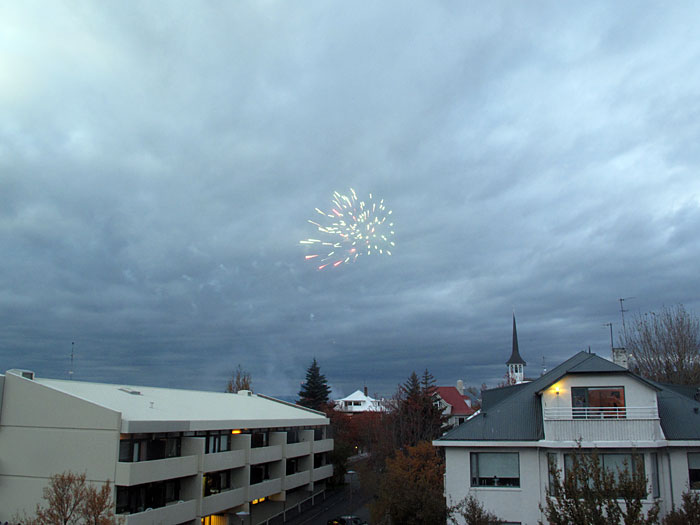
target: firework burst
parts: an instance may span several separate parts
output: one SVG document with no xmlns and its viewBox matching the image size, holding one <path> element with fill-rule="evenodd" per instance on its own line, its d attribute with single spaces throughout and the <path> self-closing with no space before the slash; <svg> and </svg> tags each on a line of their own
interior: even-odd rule
<svg viewBox="0 0 700 525">
<path fill-rule="evenodd" d="M 303 239 L 300 243 L 312 247 L 316 253 L 306 255 L 306 259 L 317 263 L 319 270 L 329 267 L 335 267 L 355 261 L 362 255 L 391 255 L 395 245 L 393 228 L 394 224 L 391 220 L 392 211 L 387 209 L 383 199 L 375 200 L 370 192 L 366 201 L 358 199 L 356 192 L 351 188 L 349 194 L 333 193 L 331 208 L 328 212 L 315 208 L 320 218 L 307 221 L 317 228 L 318 238 Z"/>
</svg>

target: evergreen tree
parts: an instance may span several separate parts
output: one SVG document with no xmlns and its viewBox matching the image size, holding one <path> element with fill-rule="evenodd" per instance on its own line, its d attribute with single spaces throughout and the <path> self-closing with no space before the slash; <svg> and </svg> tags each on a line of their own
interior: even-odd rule
<svg viewBox="0 0 700 525">
<path fill-rule="evenodd" d="M 327 407 L 331 390 L 324 375 L 320 373 L 320 370 L 315 357 L 306 372 L 306 378 L 299 393 L 299 399 L 298 404 L 305 407 L 320 411 Z"/>
</svg>

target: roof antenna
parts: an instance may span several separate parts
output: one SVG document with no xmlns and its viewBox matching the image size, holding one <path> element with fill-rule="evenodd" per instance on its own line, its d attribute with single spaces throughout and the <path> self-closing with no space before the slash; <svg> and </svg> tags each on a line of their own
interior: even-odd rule
<svg viewBox="0 0 700 525">
<path fill-rule="evenodd" d="M 540 375 L 545 375 L 547 372 L 547 370 L 545 362 L 545 357 L 543 354 L 542 359 L 542 374 Z"/>
<path fill-rule="evenodd" d="M 74 372 L 73 368 L 74 362 L 74 342 L 72 342 L 71 345 L 70 367 L 70 369 L 68 372 L 70 381 L 71 379 L 72 381 Z"/>
<path fill-rule="evenodd" d="M 613 340 L 613 323 L 611 322 L 607 323 L 606 322 L 603 326 L 609 327 L 610 331 L 610 337 L 611 351 L 614 347 Z"/>
<path fill-rule="evenodd" d="M 630 299 L 634 299 L 636 297 L 627 297 L 625 298 L 619 298 L 620 305 L 620 309 L 622 322 L 623 336 L 626 341 L 626 326 L 625 324 L 624 313 L 628 311 L 628 310 L 623 308 L 623 302 Z"/>
</svg>

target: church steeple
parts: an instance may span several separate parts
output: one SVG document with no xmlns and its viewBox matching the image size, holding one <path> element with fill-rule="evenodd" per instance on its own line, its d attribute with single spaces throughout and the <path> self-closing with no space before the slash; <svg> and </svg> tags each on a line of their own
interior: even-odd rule
<svg viewBox="0 0 700 525">
<path fill-rule="evenodd" d="M 520 355 L 519 350 L 515 315 L 513 314 L 513 324 L 512 347 L 512 352 L 510 358 L 506 363 L 508 367 L 508 375 L 509 383 L 515 384 L 523 382 L 524 378 L 524 367 L 526 363 Z"/>
</svg>

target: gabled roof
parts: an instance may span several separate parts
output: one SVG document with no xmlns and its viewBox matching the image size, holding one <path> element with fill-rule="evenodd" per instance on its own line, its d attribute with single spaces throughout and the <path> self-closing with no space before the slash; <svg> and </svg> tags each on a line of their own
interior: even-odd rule
<svg viewBox="0 0 700 525">
<path fill-rule="evenodd" d="M 580 352 L 542 376 L 529 383 L 525 383 L 482 392 L 482 408 L 480 413 L 441 437 L 438 441 L 459 440 L 477 441 L 482 440 L 515 441 L 536 441 L 544 438 L 544 429 L 542 419 L 541 397 L 536 395 L 568 374 L 595 373 L 625 373 L 659 391 L 660 386 L 644 379 L 617 365 L 597 355 L 584 352 Z M 668 406 L 664 407 L 663 412 L 668 417 L 678 413 L 688 414 L 687 408 L 681 402 L 683 395 L 672 393 L 664 398 L 668 400 Z M 669 423 L 665 426 L 662 414 L 663 396 L 659 396 L 659 412 L 662 419 L 662 427 L 668 439 L 688 439 L 675 427 L 676 423 Z M 671 432 L 666 432 L 667 426 Z M 696 431 L 700 434 L 700 428 Z"/>
<path fill-rule="evenodd" d="M 435 390 L 434 394 L 439 395 L 442 400 L 452 406 L 452 415 L 470 415 L 474 413 L 474 410 L 468 406 L 466 400 L 471 398 L 468 396 L 460 394 L 457 388 L 453 386 L 438 386 Z"/>
</svg>

